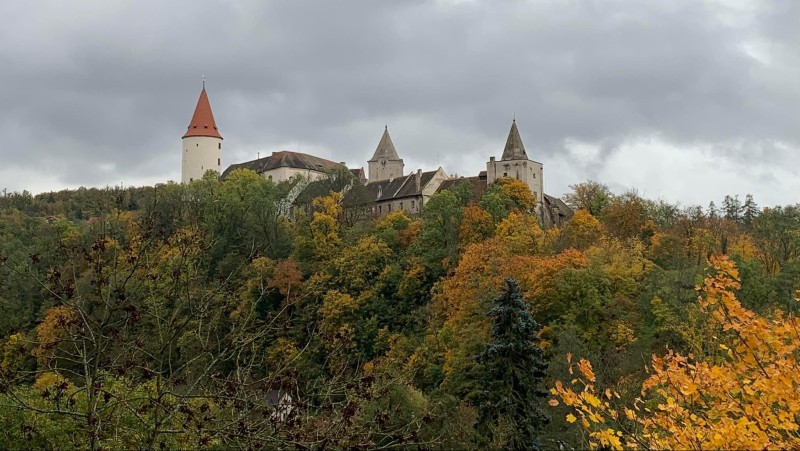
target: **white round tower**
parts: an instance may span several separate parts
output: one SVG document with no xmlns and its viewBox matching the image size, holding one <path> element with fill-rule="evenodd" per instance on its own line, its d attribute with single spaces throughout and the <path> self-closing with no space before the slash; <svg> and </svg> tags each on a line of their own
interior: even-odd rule
<svg viewBox="0 0 800 451">
<path fill-rule="evenodd" d="M 216 125 L 209 100 L 204 85 L 186 133 L 182 136 L 182 176 L 181 181 L 185 184 L 202 178 L 206 171 L 211 170 L 221 173 L 222 138 Z"/>
</svg>

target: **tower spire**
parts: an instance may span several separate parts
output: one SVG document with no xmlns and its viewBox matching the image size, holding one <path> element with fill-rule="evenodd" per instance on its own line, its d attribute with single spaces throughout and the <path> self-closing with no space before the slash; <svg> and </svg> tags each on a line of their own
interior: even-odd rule
<svg viewBox="0 0 800 451">
<path fill-rule="evenodd" d="M 512 120 L 512 124 L 502 156 L 502 160 L 527 160 L 528 158 L 517 127 L 515 117 Z"/>
<path fill-rule="evenodd" d="M 205 136 L 218 138 L 222 139 L 215 122 L 210 103 L 205 88 L 205 80 L 203 80 L 203 88 L 201 92 L 194 112 L 186 133 L 183 138 L 194 136 Z"/>
<path fill-rule="evenodd" d="M 376 161 L 382 158 L 388 160 L 400 160 L 394 145 L 388 132 L 388 124 L 387 124 L 381 139 L 377 147 L 371 160 L 368 161 Z"/>
</svg>

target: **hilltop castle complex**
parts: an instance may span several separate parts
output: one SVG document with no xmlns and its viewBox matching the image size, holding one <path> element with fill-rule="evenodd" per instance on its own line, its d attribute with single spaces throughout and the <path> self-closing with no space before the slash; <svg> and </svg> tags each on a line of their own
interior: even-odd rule
<svg viewBox="0 0 800 451">
<path fill-rule="evenodd" d="M 223 139 L 215 122 L 208 96 L 204 85 L 186 132 L 182 138 L 182 183 L 188 183 L 201 178 L 209 169 L 218 172 L 224 178 L 236 169 L 249 169 L 276 183 L 294 179 L 303 180 L 292 191 L 290 202 L 303 197 L 303 191 L 324 179 L 343 174 L 350 175 L 348 183 L 340 186 L 346 206 L 356 206 L 359 210 L 372 215 L 382 215 L 399 210 L 418 215 L 431 195 L 450 188 L 460 181 L 471 183 L 478 197 L 498 178 L 509 177 L 522 181 L 528 186 L 537 202 L 537 212 L 544 226 L 556 224 L 571 216 L 572 212 L 560 199 L 544 194 L 543 164 L 529 159 L 522 141 L 516 122 L 512 121 L 511 127 L 500 161 L 492 155 L 486 165 L 486 170 L 473 177 L 450 178 L 440 166 L 437 170 L 406 173 L 404 162 L 397 151 L 386 127 L 372 156 L 367 162 L 367 174 L 363 168 L 349 169 L 346 165 L 303 153 L 290 151 L 273 152 L 270 156 L 229 166 L 225 171 L 221 171 L 222 143 Z"/>
</svg>

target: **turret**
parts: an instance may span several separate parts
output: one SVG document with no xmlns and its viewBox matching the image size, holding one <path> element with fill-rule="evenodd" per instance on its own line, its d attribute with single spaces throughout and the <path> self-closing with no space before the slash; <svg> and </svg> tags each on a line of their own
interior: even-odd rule
<svg viewBox="0 0 800 451">
<path fill-rule="evenodd" d="M 209 100 L 206 92 L 204 84 L 194 112 L 186 133 L 182 136 L 182 183 L 188 183 L 202 178 L 206 171 L 211 170 L 221 173 L 221 147 L 223 139 L 216 125 Z"/>
<path fill-rule="evenodd" d="M 372 158 L 368 162 L 368 182 L 372 182 L 384 180 L 391 180 L 404 175 L 404 162 L 399 157 L 392 141 L 389 135 L 387 126 L 377 147 Z"/>
</svg>

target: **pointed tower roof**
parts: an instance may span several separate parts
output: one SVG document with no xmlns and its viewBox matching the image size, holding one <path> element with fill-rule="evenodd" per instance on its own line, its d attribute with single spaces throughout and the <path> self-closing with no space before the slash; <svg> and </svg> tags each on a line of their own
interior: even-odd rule
<svg viewBox="0 0 800 451">
<path fill-rule="evenodd" d="M 393 143 L 388 132 L 388 126 L 386 126 L 384 132 L 372 158 L 368 161 L 376 161 L 382 158 L 389 160 L 400 160 Z"/>
<path fill-rule="evenodd" d="M 528 158 L 517 127 L 515 119 L 513 121 L 502 156 L 501 160 L 527 160 Z"/>
<path fill-rule="evenodd" d="M 186 133 L 182 138 L 197 136 L 202 136 L 213 137 L 222 139 L 215 122 L 211 107 L 205 88 L 203 87 L 194 112 Z"/>
</svg>

